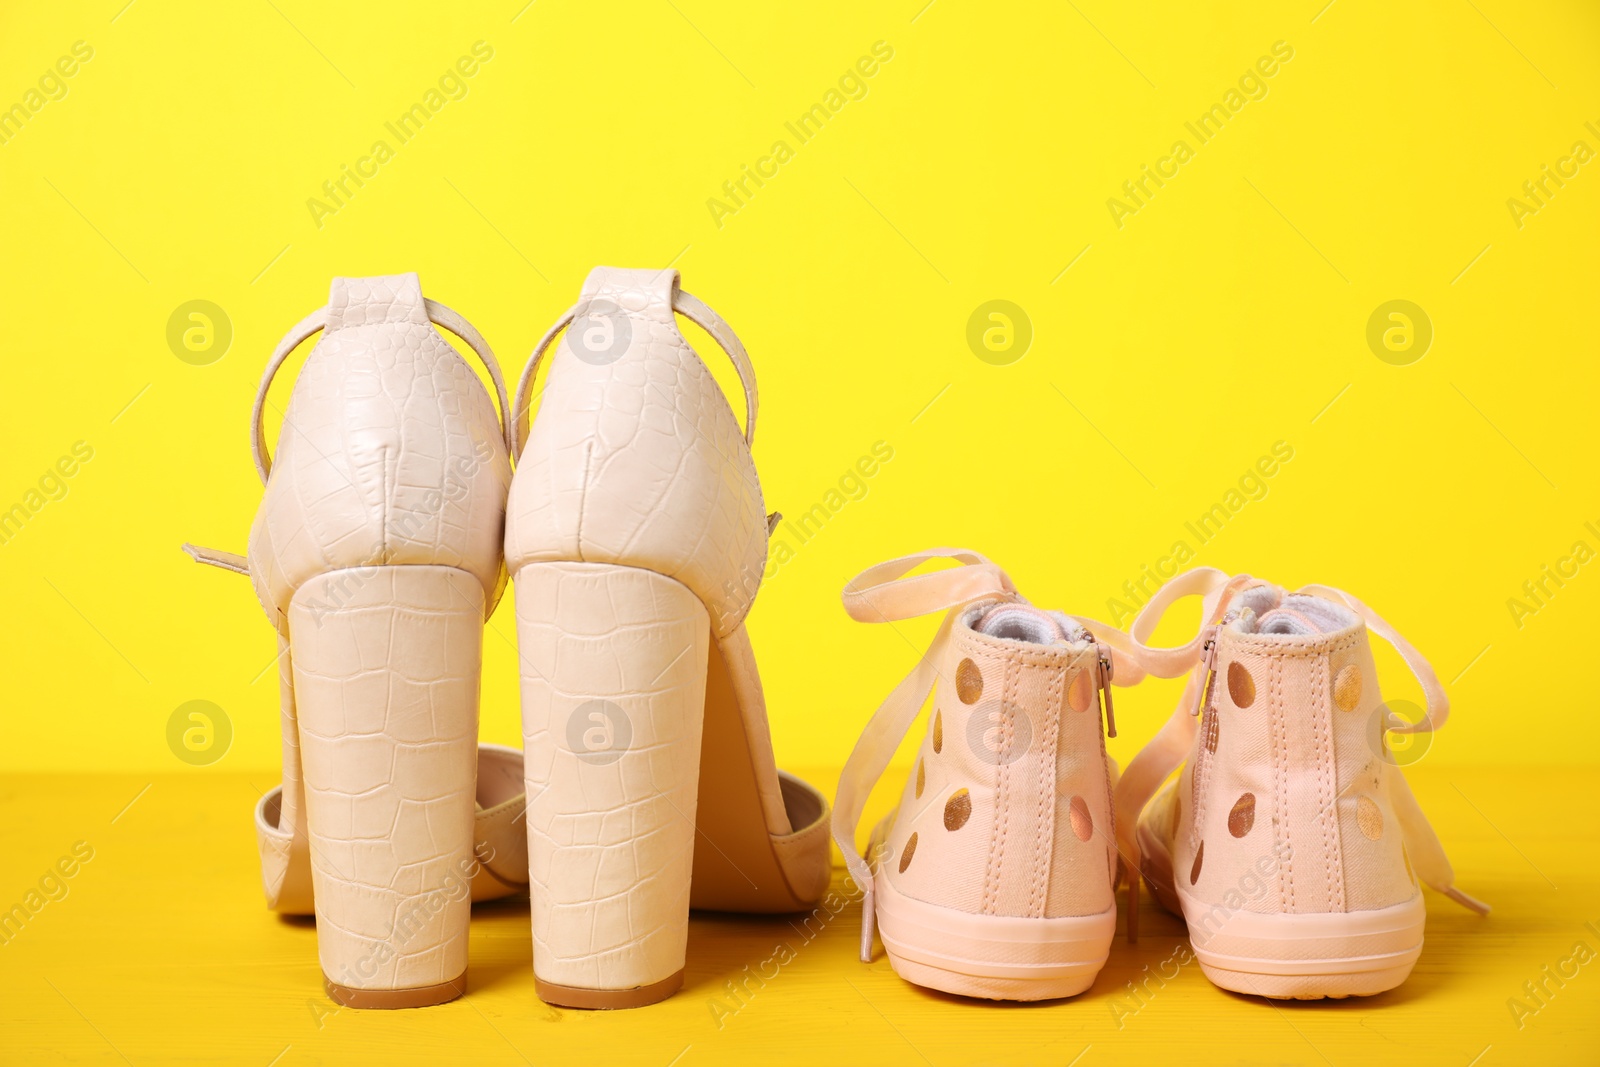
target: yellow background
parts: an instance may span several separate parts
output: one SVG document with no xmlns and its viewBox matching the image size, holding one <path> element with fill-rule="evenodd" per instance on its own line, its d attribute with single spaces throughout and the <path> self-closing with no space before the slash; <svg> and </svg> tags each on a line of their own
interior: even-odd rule
<svg viewBox="0 0 1600 1067">
<path fill-rule="evenodd" d="M 342 5 L 276 0 L 106 3 L 7 5 L 0 15 L 0 107 L 19 101 L 80 40 L 94 53 L 0 150 L 6 329 L 0 344 L 0 511 L 20 502 L 79 440 L 94 456 L 0 550 L 8 772 L 122 772 L 134 790 L 157 774 L 270 782 L 279 760 L 273 637 L 243 580 L 191 564 L 181 541 L 241 550 L 261 491 L 248 457 L 247 414 L 265 358 L 287 328 L 325 301 L 330 276 L 419 271 L 426 291 L 484 332 L 512 378 L 593 265 L 676 266 L 749 347 L 762 387 L 756 456 L 770 506 L 797 518 L 882 440 L 895 454 L 767 583 L 751 620 L 781 764 L 827 770 L 841 764 L 869 712 L 913 662 L 935 621 L 887 630 L 848 622 L 837 591 L 861 567 L 933 544 L 972 546 L 1004 565 L 1034 602 L 1098 617 L 1206 511 L 1280 440 L 1295 453 L 1194 561 L 1294 584 L 1333 583 L 1367 600 L 1432 658 L 1456 711 L 1426 767 L 1593 765 L 1598 741 L 1592 664 L 1600 563 L 1590 562 L 1519 626 L 1506 603 L 1581 541 L 1600 551 L 1600 478 L 1595 461 L 1595 239 L 1600 230 L 1600 162 L 1591 161 L 1520 227 L 1506 202 L 1600 127 L 1600 14 L 1592 5 L 1489 2 L 1190 5 L 899 3 L 756 5 L 693 0 Z M 509 603 L 485 635 L 485 739 L 520 743 Z M 210 768 L 188 768 L 167 748 L 167 717 L 192 699 L 214 701 L 232 720 L 232 748 Z M 204 367 L 179 361 L 165 338 L 173 309 L 196 298 L 222 306 L 234 330 L 227 355 Z M 973 310 L 999 298 L 1024 308 L 1035 334 L 1027 355 L 1006 367 L 981 362 L 965 339 Z M 1394 298 L 1423 307 L 1435 337 L 1420 362 L 1392 367 L 1367 347 L 1368 316 Z M 1206 145 L 1185 130 L 1281 40 L 1294 54 Z M 407 144 L 385 130 L 481 40 L 494 54 Z M 894 54 L 808 143 L 785 130 L 881 40 Z M 1169 711 L 1174 685 L 1119 691 L 1116 756 L 1126 762 Z M 1195 156 L 1119 229 L 1106 203 L 1182 138 Z M 396 154 L 319 228 L 306 203 L 381 138 Z M 706 203 L 782 139 L 794 155 L 720 227 Z M 1474 798 L 1494 825 L 1561 808 L 1508 790 Z M 14 895 L 78 833 L 68 827 L 17 857 Z M 1478 821 L 1507 885 L 1544 885 Z M 1419 697 L 1395 658 L 1379 651 L 1389 696 Z M 217 830 L 247 842 L 244 789 Z M 721 381 L 737 386 L 710 342 L 698 346 Z M 17 851 L 33 832 L 6 827 L 3 848 Z M 1444 778 L 1424 806 L 1452 800 Z"/>
</svg>

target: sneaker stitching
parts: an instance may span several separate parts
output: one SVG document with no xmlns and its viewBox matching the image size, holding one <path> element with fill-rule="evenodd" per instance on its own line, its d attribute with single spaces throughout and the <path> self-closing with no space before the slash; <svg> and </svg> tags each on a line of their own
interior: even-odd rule
<svg viewBox="0 0 1600 1067">
<path fill-rule="evenodd" d="M 1267 711 L 1269 718 L 1279 821 L 1277 836 L 1280 844 L 1289 843 L 1288 777 L 1286 771 L 1286 734 L 1282 720 L 1282 659 L 1274 657 L 1268 664 L 1269 690 Z M 1285 912 L 1295 911 L 1295 901 L 1292 864 L 1293 854 L 1291 849 L 1289 856 L 1279 867 L 1280 906 Z"/>
<path fill-rule="evenodd" d="M 1061 723 L 1067 710 L 1064 706 L 1066 668 L 1052 673 L 1045 700 L 1046 727 L 1045 735 L 1039 751 L 1038 792 L 1036 807 L 1035 850 L 1028 912 L 1035 917 L 1043 917 L 1046 912 L 1053 846 L 1056 836 L 1054 815 L 1060 751 Z"/>
<path fill-rule="evenodd" d="M 1326 659 L 1320 658 L 1311 662 L 1311 701 L 1313 736 L 1316 747 L 1318 793 L 1317 797 L 1319 829 L 1322 835 L 1328 909 L 1334 911 L 1343 911 L 1338 886 L 1328 816 L 1332 791 L 1328 780 L 1331 752 L 1328 735 L 1327 710 Z"/>
</svg>

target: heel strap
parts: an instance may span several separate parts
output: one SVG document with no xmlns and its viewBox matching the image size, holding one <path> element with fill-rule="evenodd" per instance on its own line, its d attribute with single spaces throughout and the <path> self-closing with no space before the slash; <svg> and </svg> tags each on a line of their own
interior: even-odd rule
<svg viewBox="0 0 1600 1067">
<path fill-rule="evenodd" d="M 332 330 L 361 323 L 342 302 L 335 306 L 341 295 L 341 284 L 348 284 L 352 279 L 336 279 L 334 283 L 334 301 L 309 315 L 294 326 L 276 347 L 265 370 L 255 398 L 251 419 L 251 442 L 254 461 L 263 485 L 267 481 L 271 468 L 271 460 L 267 451 L 263 416 L 270 386 L 283 363 L 298 346 L 314 334 L 326 328 Z M 423 298 L 422 306 L 428 320 L 457 336 L 470 347 L 482 362 L 491 379 L 499 406 L 499 425 L 509 451 L 512 444 L 506 387 L 499 365 L 486 341 L 476 329 L 455 311 L 433 300 Z M 416 284 L 416 274 L 399 276 L 409 285 Z"/>
<path fill-rule="evenodd" d="M 709 334 L 730 358 L 740 378 L 746 401 L 746 419 L 744 437 L 747 447 L 753 446 L 758 406 L 758 390 L 753 366 L 743 345 L 725 321 L 705 303 L 679 288 L 677 271 L 671 271 L 671 309 L 683 315 Z M 591 297 L 585 296 L 564 312 L 539 340 L 517 384 L 513 412 L 508 433 L 508 444 L 514 457 L 519 457 L 529 434 L 530 393 L 544 355 L 557 336 L 574 321 L 578 312 L 589 304 Z"/>
</svg>

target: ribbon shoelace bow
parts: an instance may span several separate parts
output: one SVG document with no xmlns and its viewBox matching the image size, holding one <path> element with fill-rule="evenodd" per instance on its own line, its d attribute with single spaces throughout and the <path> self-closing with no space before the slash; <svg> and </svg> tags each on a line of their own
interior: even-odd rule
<svg viewBox="0 0 1600 1067">
<path fill-rule="evenodd" d="M 843 769 L 833 815 L 833 832 L 853 881 L 864 891 L 861 959 L 870 962 L 875 926 L 874 866 L 856 849 L 856 835 L 868 798 L 938 682 L 953 624 L 966 608 L 983 601 L 1026 603 L 1007 573 L 981 554 L 963 549 L 935 548 L 881 563 L 862 572 L 846 585 L 841 598 L 850 617 L 864 623 L 890 623 L 942 611 L 946 614 L 925 653 L 873 714 Z M 1170 580 L 1145 604 L 1127 633 L 1087 617 L 1067 616 L 1090 629 L 1093 639 L 1111 651 L 1115 684 L 1128 687 L 1148 676 L 1173 678 L 1190 673 L 1182 698 L 1157 735 L 1132 759 L 1116 785 L 1114 799 L 1117 846 L 1128 873 L 1130 908 L 1129 938 L 1133 938 L 1140 854 L 1135 829 L 1140 813 L 1191 751 L 1197 729 L 1195 711 L 1210 672 L 1204 654 L 1242 591 L 1269 584 L 1244 575 L 1231 576 L 1214 568 L 1195 568 Z M 1401 774 L 1389 774 L 1391 796 L 1407 850 L 1422 881 L 1470 910 L 1486 915 L 1488 906 L 1455 888 L 1453 872 L 1442 847 Z M 1449 703 L 1430 664 L 1395 629 L 1359 600 L 1331 587 L 1312 585 L 1298 591 L 1345 605 L 1397 650 L 1425 690 L 1427 713 L 1415 724 L 1390 716 L 1385 727 L 1399 734 L 1434 730 L 1448 719 Z M 1203 597 L 1202 624 L 1194 638 L 1179 647 L 1159 648 L 1146 644 L 1168 609 L 1190 595 Z M 906 578 L 907 573 L 936 559 L 955 561 L 958 565 Z"/>
</svg>

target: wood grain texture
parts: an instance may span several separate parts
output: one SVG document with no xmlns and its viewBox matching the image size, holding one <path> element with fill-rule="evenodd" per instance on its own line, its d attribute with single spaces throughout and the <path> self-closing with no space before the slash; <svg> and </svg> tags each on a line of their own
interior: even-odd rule
<svg viewBox="0 0 1600 1067">
<path fill-rule="evenodd" d="M 834 894 L 812 918 L 697 915 L 691 921 L 684 991 L 663 1004 L 619 1014 L 550 1009 L 535 998 L 525 898 L 473 907 L 468 996 L 440 1007 L 398 1012 L 341 1010 L 323 996 L 312 924 L 275 917 L 264 908 L 248 814 L 268 778 L 204 773 L 164 777 L 9 777 L 0 788 L 0 909 L 40 904 L 18 930 L 8 922 L 0 946 L 0 1062 L 223 1062 L 265 1066 L 326 1062 L 534 1064 L 592 1062 L 689 1067 L 706 1063 L 903 1064 L 1309 1063 L 1316 1064 L 1591 1064 L 1600 1059 L 1600 829 L 1582 816 L 1596 777 L 1594 770 L 1518 771 L 1423 765 L 1409 773 L 1457 868 L 1461 885 L 1496 907 L 1483 921 L 1430 893 L 1427 941 L 1413 977 L 1398 990 L 1375 998 L 1279 1004 L 1224 993 L 1209 984 L 1189 957 L 1182 924 L 1143 895 L 1139 944 L 1116 940 L 1107 969 L 1082 997 L 1034 1006 L 994 1005 L 927 993 L 898 979 L 880 951 L 871 966 L 855 960 L 859 905 L 836 870 Z M 1580 942 L 1594 955 L 1584 967 L 1567 962 Z M 1538 1009 L 1516 1023 L 1508 1000 Z M 805 776 L 831 793 L 832 775 L 810 771 Z M 1523 988 L 1544 983 L 1542 1008 Z"/>
</svg>

